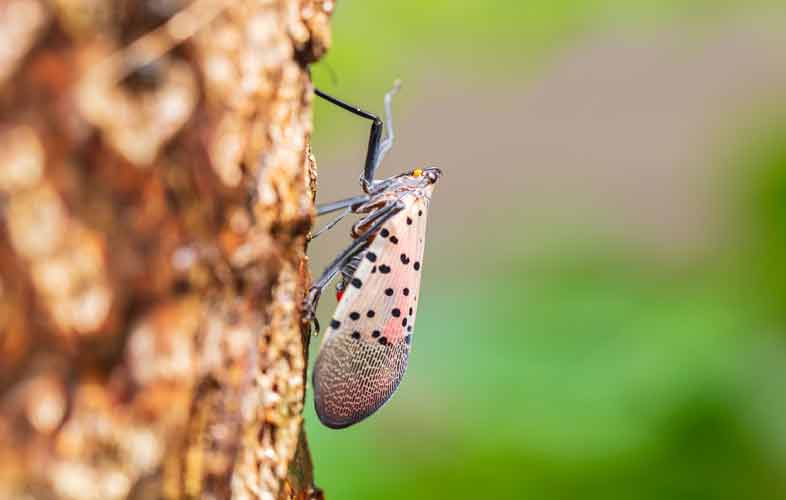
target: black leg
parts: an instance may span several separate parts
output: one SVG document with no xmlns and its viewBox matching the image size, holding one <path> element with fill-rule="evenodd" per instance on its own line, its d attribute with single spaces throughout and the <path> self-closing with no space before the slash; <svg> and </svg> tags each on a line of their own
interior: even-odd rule
<svg viewBox="0 0 786 500">
<path fill-rule="evenodd" d="M 316 208 L 316 215 L 320 216 L 346 208 L 363 203 L 369 200 L 369 195 L 360 195 L 354 197 L 318 205 Z"/>
<path fill-rule="evenodd" d="M 402 203 L 393 203 L 378 210 L 375 214 L 376 222 L 364 233 L 353 240 L 352 244 L 339 254 L 325 270 L 319 279 L 313 283 L 304 301 L 303 307 L 304 311 L 304 321 L 313 322 L 318 333 L 320 328 L 315 315 L 319 299 L 323 290 L 341 270 L 347 262 L 360 252 L 365 250 L 371 237 L 376 234 L 387 221 L 403 209 Z"/>
<path fill-rule="evenodd" d="M 308 237 L 308 241 L 311 241 L 315 239 L 320 235 L 325 232 L 331 229 L 348 215 L 351 213 L 351 209 L 347 208 L 341 214 L 326 225 L 321 228 L 309 236 Z"/>
<path fill-rule="evenodd" d="M 309 241 L 316 239 L 322 233 L 331 229 L 345 217 L 351 213 L 354 206 L 364 203 L 370 199 L 370 196 L 366 195 L 357 196 L 329 203 L 318 205 L 316 208 L 317 216 L 319 216 L 334 212 L 338 210 L 345 209 L 342 213 L 328 224 L 318 230 L 309 237 Z"/>
<path fill-rule="evenodd" d="M 368 147 L 363 176 L 363 183 L 365 191 L 372 184 L 376 168 L 379 165 L 377 160 L 383 127 L 383 123 L 381 119 L 373 114 L 351 105 L 341 100 L 323 92 L 315 88 L 314 90 L 316 95 L 358 116 L 372 121 Z"/>
</svg>

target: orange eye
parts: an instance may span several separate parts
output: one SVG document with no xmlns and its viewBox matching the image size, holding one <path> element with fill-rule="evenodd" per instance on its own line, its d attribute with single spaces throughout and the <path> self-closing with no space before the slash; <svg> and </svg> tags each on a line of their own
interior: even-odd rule
<svg viewBox="0 0 786 500">
<path fill-rule="evenodd" d="M 419 168 L 414 170 L 413 169 L 412 176 L 413 176 L 417 178 L 418 177 L 422 176 L 423 172 L 423 170 Z"/>
</svg>

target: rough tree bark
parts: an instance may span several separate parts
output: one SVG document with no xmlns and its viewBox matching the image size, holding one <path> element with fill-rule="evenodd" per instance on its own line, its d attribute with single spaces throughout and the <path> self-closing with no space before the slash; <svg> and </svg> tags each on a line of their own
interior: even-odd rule
<svg viewBox="0 0 786 500">
<path fill-rule="evenodd" d="M 312 483 L 310 459 L 301 428 L 307 343 L 300 321 L 299 304 L 309 279 L 304 250 L 312 219 L 316 170 L 308 148 L 312 98 L 307 64 L 319 58 L 329 45 L 331 0 L 0 0 L 0 498 L 114 499 L 119 498 L 312 498 L 320 495 Z"/>
</svg>

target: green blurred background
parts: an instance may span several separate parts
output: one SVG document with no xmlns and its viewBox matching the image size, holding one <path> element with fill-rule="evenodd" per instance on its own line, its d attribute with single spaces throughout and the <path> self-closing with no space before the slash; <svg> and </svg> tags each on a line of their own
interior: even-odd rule
<svg viewBox="0 0 786 500">
<path fill-rule="evenodd" d="M 325 61 L 312 68 L 317 86 L 371 111 L 382 112 L 382 96 L 396 77 L 405 83 L 395 102 L 397 144 L 382 166 L 382 176 L 425 165 L 439 166 L 445 172 L 432 201 L 421 300 L 410 368 L 395 398 L 376 415 L 353 427 L 338 432 L 320 426 L 310 401 L 305 421 L 318 484 L 334 499 L 531 498 L 544 499 L 629 498 L 753 499 L 786 498 L 786 160 L 786 9 L 782 1 L 651 1 L 547 0 L 485 2 L 338 0 L 334 17 L 334 44 Z M 321 202 L 357 193 L 369 124 L 321 102 L 316 105 L 314 147 L 319 163 Z M 317 239 L 309 249 L 316 272 L 348 241 L 347 224 Z M 325 324 L 336 303 L 324 298 L 319 314 Z M 312 359 L 321 338 L 313 339 Z"/>
</svg>

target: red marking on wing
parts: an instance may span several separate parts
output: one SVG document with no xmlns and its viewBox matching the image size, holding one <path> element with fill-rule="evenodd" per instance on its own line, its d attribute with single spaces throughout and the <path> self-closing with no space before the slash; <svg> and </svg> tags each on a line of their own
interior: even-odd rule
<svg viewBox="0 0 786 500">
<path fill-rule="evenodd" d="M 341 291 L 340 301 L 334 316 L 340 327 L 328 329 L 314 367 L 313 378 L 316 410 L 321 421 L 328 426 L 338 428 L 351 425 L 371 415 L 393 395 L 403 377 L 408 361 L 410 346 L 405 337 L 413 333 L 421 272 L 415 269 L 415 262 L 422 263 L 427 204 L 425 199 L 412 196 L 404 199 L 406 208 L 384 225 L 389 237 L 377 235 L 367 251 L 374 253 L 375 259 L 362 258 L 354 276 L 363 284 L 359 287 L 351 284 Z M 373 265 L 377 266 L 377 272 L 371 273 Z M 382 333 L 374 336 L 375 330 Z"/>
</svg>

